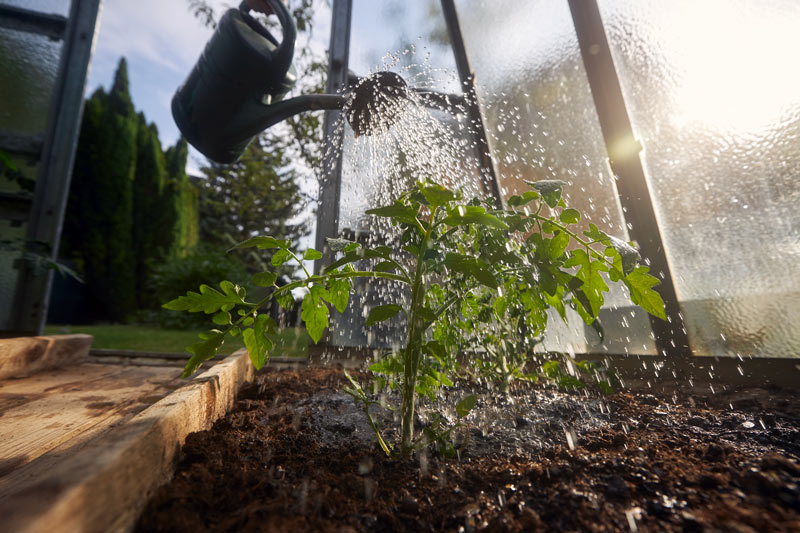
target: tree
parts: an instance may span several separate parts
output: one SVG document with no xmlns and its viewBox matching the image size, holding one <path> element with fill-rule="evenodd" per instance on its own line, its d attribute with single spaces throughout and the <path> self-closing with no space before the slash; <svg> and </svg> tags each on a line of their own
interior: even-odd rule
<svg viewBox="0 0 800 533">
<path fill-rule="evenodd" d="M 155 124 L 148 125 L 144 114 L 140 112 L 138 118 L 137 153 L 136 168 L 133 189 L 133 239 L 135 256 L 136 286 L 140 288 L 145 286 L 150 276 L 153 265 L 167 257 L 172 242 L 171 235 L 163 229 L 169 226 L 169 214 L 162 209 L 167 181 L 166 165 Z M 136 290 L 138 308 L 148 307 L 154 304 L 148 291 Z"/>
<path fill-rule="evenodd" d="M 228 165 L 211 165 L 202 169 L 206 179 L 197 181 L 200 188 L 200 232 L 202 242 L 227 248 L 256 234 L 266 234 L 282 239 L 296 240 L 307 233 L 306 225 L 298 219 L 302 209 L 302 199 L 296 179 L 296 172 L 292 169 L 281 150 L 271 150 L 267 139 L 259 138 L 249 146 L 238 162 Z M 245 264 L 254 269 L 260 267 L 256 259 L 246 257 Z"/>
<path fill-rule="evenodd" d="M 181 137 L 175 146 L 169 148 L 165 155 L 167 163 L 167 172 L 170 177 L 163 208 L 164 212 L 169 213 L 171 217 L 165 224 L 165 228 L 171 228 L 171 254 L 182 258 L 196 247 L 199 237 L 199 191 L 191 182 L 185 170 L 188 156 L 188 145 L 185 139 Z"/>
<path fill-rule="evenodd" d="M 133 182 L 136 169 L 138 120 L 129 94 L 127 65 L 125 59 L 121 57 L 110 92 L 99 89 L 92 95 L 86 105 L 80 134 L 64 231 L 64 256 L 75 259 L 99 310 L 108 318 L 121 320 L 135 309 L 136 272 L 133 245 Z"/>
</svg>

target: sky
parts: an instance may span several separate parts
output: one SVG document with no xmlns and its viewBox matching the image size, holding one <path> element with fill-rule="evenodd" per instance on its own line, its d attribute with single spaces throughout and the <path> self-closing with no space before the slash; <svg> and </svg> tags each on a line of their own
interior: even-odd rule
<svg viewBox="0 0 800 533">
<path fill-rule="evenodd" d="M 191 14 L 187 0 L 104 0 L 86 90 L 87 97 L 99 87 L 109 88 L 120 57 L 127 57 L 131 95 L 136 109 L 144 112 L 147 119 L 156 123 L 164 148 L 176 143 L 180 133 L 171 116 L 170 104 L 173 94 L 193 67 L 212 31 Z M 423 14 L 424 1 L 408 4 L 405 0 L 354 0 L 353 35 L 351 45 L 351 69 L 359 73 L 375 69 L 386 52 L 397 50 L 401 42 L 419 42 L 421 35 L 414 35 L 414 31 L 423 31 L 418 21 Z M 311 46 L 327 49 L 330 19 L 329 8 L 318 9 Z M 196 174 L 205 161 L 200 154 L 192 150 L 187 167 L 190 172 Z M 208 0 L 219 16 L 228 8 L 239 4 L 234 0 Z"/>
</svg>

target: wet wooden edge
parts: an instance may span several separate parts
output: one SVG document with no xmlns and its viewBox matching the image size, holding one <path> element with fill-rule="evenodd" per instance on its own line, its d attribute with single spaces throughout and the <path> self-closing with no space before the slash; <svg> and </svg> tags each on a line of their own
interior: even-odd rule
<svg viewBox="0 0 800 533">
<path fill-rule="evenodd" d="M 246 350 L 240 350 L 137 415 L 128 422 L 79 452 L 40 480 L 0 502 L 0 514 L 3 518 L 2 530 L 19 532 L 86 531 L 130 531 L 153 491 L 172 477 L 180 448 L 189 433 L 208 428 L 231 408 L 242 385 L 253 379 L 254 371 Z"/>
</svg>

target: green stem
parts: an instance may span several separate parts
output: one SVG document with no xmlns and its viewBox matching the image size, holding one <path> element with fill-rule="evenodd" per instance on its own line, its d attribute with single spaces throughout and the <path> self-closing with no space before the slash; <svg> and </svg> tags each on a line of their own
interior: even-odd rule
<svg viewBox="0 0 800 533">
<path fill-rule="evenodd" d="M 401 454 L 403 458 L 409 458 L 414 449 L 413 434 L 417 374 L 420 360 L 422 336 L 426 327 L 418 311 L 423 299 L 423 290 L 424 266 L 423 255 L 428 246 L 428 242 L 435 227 L 433 223 L 435 219 L 436 209 L 430 214 L 430 221 L 420 244 L 416 268 L 413 280 L 411 302 L 408 314 L 409 320 L 407 343 L 404 352 L 404 368 L 401 415 L 402 422 L 401 433 Z M 417 222 L 421 228 L 422 223 Z"/>
</svg>

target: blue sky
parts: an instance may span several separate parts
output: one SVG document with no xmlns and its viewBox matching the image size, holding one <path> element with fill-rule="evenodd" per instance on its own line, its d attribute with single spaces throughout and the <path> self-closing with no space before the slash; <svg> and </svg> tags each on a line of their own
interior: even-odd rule
<svg viewBox="0 0 800 533">
<path fill-rule="evenodd" d="M 191 69 L 212 32 L 190 13 L 187 0 L 104 0 L 86 90 L 87 97 L 100 86 L 109 87 L 120 56 L 125 56 L 128 62 L 131 93 L 136 109 L 144 111 L 148 120 L 157 123 L 163 147 L 174 144 L 180 135 L 171 115 L 170 102 L 173 94 Z M 425 2 L 401 0 L 354 0 L 354 15 L 351 48 L 351 69 L 360 74 L 376 67 L 386 52 L 396 51 L 401 41 L 417 43 L 421 55 L 425 52 L 420 33 L 425 32 Z M 317 11 L 312 45 L 323 51 L 328 45 L 330 13 L 324 2 L 318 2 L 323 7 Z M 208 0 L 218 14 L 239 3 L 231 0 Z M 188 166 L 193 172 L 203 163 L 202 156 L 194 152 Z M 438 65 L 450 67 L 452 59 L 447 57 L 443 60 L 433 60 Z"/>
</svg>

